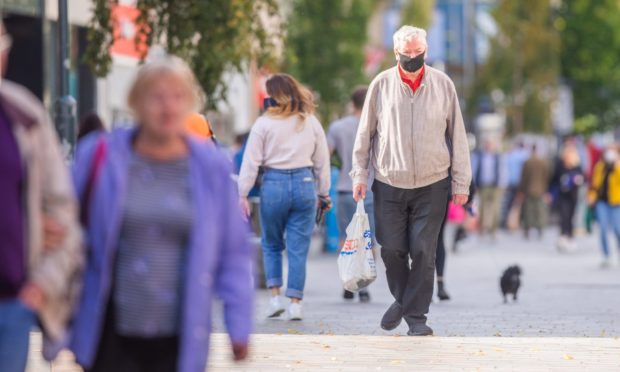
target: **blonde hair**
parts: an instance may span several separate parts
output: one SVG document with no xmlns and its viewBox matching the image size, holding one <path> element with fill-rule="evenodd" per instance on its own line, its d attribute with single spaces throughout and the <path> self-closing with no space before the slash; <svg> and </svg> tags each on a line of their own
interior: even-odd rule
<svg viewBox="0 0 620 372">
<path fill-rule="evenodd" d="M 191 100 L 191 110 L 199 112 L 204 104 L 204 94 L 201 89 L 193 72 L 187 63 L 178 57 L 169 55 L 158 57 L 158 58 L 145 64 L 139 68 L 137 75 L 130 88 L 127 101 L 129 106 L 135 113 L 142 97 L 154 82 L 165 77 L 172 77 L 176 78 L 182 83 L 188 94 Z"/>
<path fill-rule="evenodd" d="M 275 74 L 266 81 L 266 90 L 268 95 L 275 101 L 277 105 L 267 109 L 267 114 L 276 117 L 286 118 L 297 114 L 301 120 L 305 120 L 306 117 L 314 112 L 315 106 L 312 93 L 308 89 L 304 87 L 289 74 Z"/>
</svg>

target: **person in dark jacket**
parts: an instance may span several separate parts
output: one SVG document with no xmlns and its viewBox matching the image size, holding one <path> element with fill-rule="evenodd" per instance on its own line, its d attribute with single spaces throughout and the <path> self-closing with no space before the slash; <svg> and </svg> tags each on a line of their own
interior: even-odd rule
<svg viewBox="0 0 620 372">
<path fill-rule="evenodd" d="M 530 229 L 534 228 L 539 232 L 539 237 L 542 237 L 543 229 L 546 223 L 547 207 L 546 199 L 548 195 L 550 172 L 547 162 L 538 155 L 536 144 L 532 148 L 532 156 L 525 162 L 523 170 L 519 189 L 520 195 L 520 199 L 524 199 L 522 210 L 523 224 L 525 238 L 529 238 Z"/>
<path fill-rule="evenodd" d="M 560 158 L 556 165 L 553 178 L 551 183 L 557 197 L 556 202 L 560 219 L 560 225 L 561 235 L 556 245 L 561 252 L 569 250 L 575 247 L 573 236 L 574 225 L 573 222 L 579 195 L 579 188 L 583 185 L 585 180 L 578 151 L 576 147 L 572 145 L 567 145 L 563 150 Z"/>
</svg>

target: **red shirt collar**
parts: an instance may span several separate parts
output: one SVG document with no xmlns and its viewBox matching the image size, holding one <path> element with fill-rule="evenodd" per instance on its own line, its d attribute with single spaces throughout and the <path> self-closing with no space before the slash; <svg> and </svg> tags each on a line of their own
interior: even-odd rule
<svg viewBox="0 0 620 372">
<path fill-rule="evenodd" d="M 414 92 L 420 87 L 422 79 L 425 73 L 425 66 L 423 65 L 420 73 L 415 80 L 416 81 L 413 81 L 406 76 L 404 71 L 403 70 L 399 63 L 398 65 L 398 70 L 401 80 L 405 83 L 411 88 L 412 92 Z"/>
</svg>

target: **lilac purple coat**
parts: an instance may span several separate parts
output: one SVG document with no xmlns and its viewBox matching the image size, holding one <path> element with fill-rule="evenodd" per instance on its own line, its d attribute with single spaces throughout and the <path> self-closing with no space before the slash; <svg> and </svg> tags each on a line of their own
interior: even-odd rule
<svg viewBox="0 0 620 372">
<path fill-rule="evenodd" d="M 191 233 L 187 262 L 184 274 L 184 290 L 179 338 L 178 372 L 196 372 L 205 370 L 208 356 L 212 301 L 216 295 L 223 300 L 225 323 L 232 342 L 237 343 L 247 343 L 251 331 L 253 302 L 251 270 L 252 255 L 248 240 L 248 229 L 239 212 L 236 189 L 230 177 L 231 165 L 226 156 L 213 145 L 188 138 L 189 156 L 190 188 L 194 206 L 193 215 L 194 226 Z M 128 169 L 132 152 L 131 142 L 136 132 L 132 130 L 115 130 L 105 137 L 107 151 L 91 195 L 87 233 L 88 250 L 83 292 L 74 321 L 70 345 L 79 364 L 86 368 L 91 367 L 95 360 L 101 336 L 113 278 L 113 265 L 117 248 L 126 188 Z M 92 136 L 84 139 L 78 149 L 74 171 L 74 182 L 78 196 L 83 194 L 90 174 L 94 152 L 99 136 Z"/>
</svg>

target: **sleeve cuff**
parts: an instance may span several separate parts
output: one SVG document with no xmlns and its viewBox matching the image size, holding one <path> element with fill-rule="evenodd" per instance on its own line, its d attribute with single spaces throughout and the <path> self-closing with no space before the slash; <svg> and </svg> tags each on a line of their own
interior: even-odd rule
<svg viewBox="0 0 620 372">
<path fill-rule="evenodd" d="M 352 179 L 354 187 L 357 184 L 362 184 L 367 185 L 368 183 L 368 171 L 366 170 L 357 170 L 349 172 Z"/>
<path fill-rule="evenodd" d="M 455 195 L 469 195 L 470 193 L 470 189 L 469 185 L 465 185 L 454 182 L 452 182 L 452 194 Z"/>
</svg>

